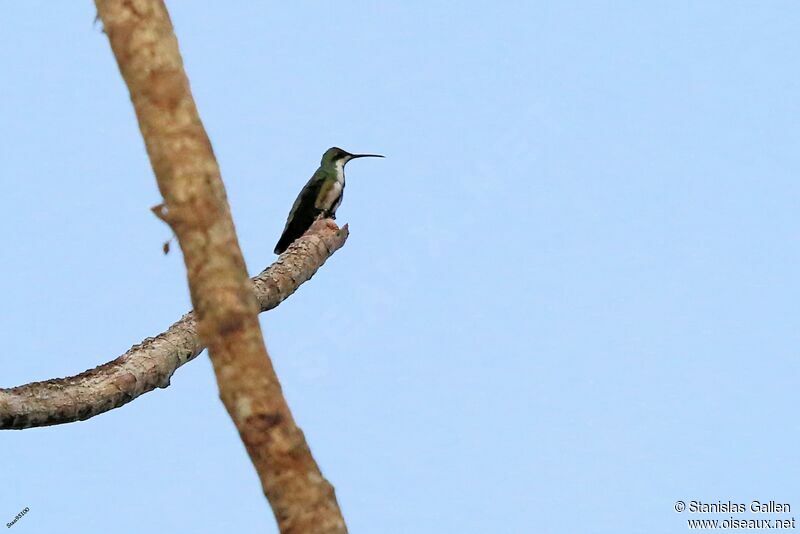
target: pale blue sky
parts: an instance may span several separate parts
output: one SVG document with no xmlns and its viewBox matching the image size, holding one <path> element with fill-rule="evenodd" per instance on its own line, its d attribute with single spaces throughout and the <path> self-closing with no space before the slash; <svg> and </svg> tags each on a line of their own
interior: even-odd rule
<svg viewBox="0 0 800 534">
<path fill-rule="evenodd" d="M 388 155 L 387 159 L 352 162 L 339 220 L 352 226 L 349 242 L 313 279 L 279 308 L 261 316 L 269 349 L 291 405 L 339 499 L 353 533 L 669 533 L 686 531 L 685 518 L 672 510 L 674 500 L 779 500 L 800 508 L 797 411 L 800 338 L 798 220 L 800 7 L 795 1 L 523 2 L 183 2 L 169 3 L 196 98 L 221 166 L 250 272 L 266 267 L 292 201 L 329 146 Z M 169 232 L 147 209 L 160 201 L 128 98 L 91 3 L 38 1 L 3 3 L 0 106 L 4 246 L 0 265 L 2 386 L 73 374 L 113 358 L 144 337 L 163 330 L 190 306 L 180 254 L 160 253 Z M 30 507 L 13 532 L 154 533 L 275 532 L 274 522 L 237 434 L 219 402 L 210 365 L 204 355 L 175 374 L 172 385 L 84 423 L 0 434 L 0 525 Z"/>
</svg>

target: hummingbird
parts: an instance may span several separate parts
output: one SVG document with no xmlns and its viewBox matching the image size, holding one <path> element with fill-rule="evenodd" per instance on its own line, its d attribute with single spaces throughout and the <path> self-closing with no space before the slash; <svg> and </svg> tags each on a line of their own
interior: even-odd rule
<svg viewBox="0 0 800 534">
<path fill-rule="evenodd" d="M 284 230 L 274 250 L 277 255 L 283 253 L 293 241 L 302 236 L 317 219 L 324 218 L 335 219 L 336 211 L 341 203 L 345 186 L 345 180 L 344 167 L 349 160 L 366 157 L 385 157 L 377 154 L 352 154 L 338 147 L 332 147 L 325 151 L 322 157 L 320 166 L 302 189 L 294 203 L 288 216 Z"/>
</svg>

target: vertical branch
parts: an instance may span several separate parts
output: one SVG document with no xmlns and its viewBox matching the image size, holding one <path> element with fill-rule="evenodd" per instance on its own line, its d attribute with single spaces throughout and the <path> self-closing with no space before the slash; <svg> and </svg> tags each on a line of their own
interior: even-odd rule
<svg viewBox="0 0 800 534">
<path fill-rule="evenodd" d="M 216 159 L 193 100 L 168 12 L 162 0 L 96 0 L 97 9 L 130 95 L 164 203 L 153 211 L 172 227 L 177 237 L 184 256 L 192 302 L 197 313 L 199 337 L 208 345 L 222 401 L 238 429 L 283 533 L 317 532 L 322 533 L 347 532 L 331 485 L 323 478 L 300 429 L 295 424 L 266 351 L 257 317 L 258 307 L 250 287 Z"/>
</svg>

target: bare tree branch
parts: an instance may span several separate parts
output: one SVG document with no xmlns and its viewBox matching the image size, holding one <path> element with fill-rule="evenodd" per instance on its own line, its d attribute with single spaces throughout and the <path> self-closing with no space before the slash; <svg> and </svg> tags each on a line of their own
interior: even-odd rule
<svg viewBox="0 0 800 534">
<path fill-rule="evenodd" d="M 31 383 L 8 389 L 0 389 L 0 429 L 19 429 L 68 423 L 86 419 L 124 405 L 139 396 L 160 387 L 166 387 L 177 368 L 198 356 L 205 347 L 196 332 L 196 317 L 190 311 L 163 333 L 145 340 L 114 360 L 75 376 Z M 275 308 L 302 284 L 311 278 L 330 256 L 343 245 L 347 237 L 347 226 L 340 230 L 321 221 L 295 243 L 275 262 L 252 280 L 254 293 L 262 312 Z"/>
<path fill-rule="evenodd" d="M 183 253 L 199 337 L 207 343 L 222 401 L 236 426 L 257 471 L 282 533 L 318 532 L 323 533 L 347 532 L 332 486 L 323 477 L 299 428 L 295 424 L 266 350 L 257 316 L 258 306 L 252 292 L 230 212 L 220 171 L 194 102 L 170 18 L 163 0 L 94 0 L 124 81 L 127 86 L 165 206 L 156 213 L 173 228 Z"/>
</svg>

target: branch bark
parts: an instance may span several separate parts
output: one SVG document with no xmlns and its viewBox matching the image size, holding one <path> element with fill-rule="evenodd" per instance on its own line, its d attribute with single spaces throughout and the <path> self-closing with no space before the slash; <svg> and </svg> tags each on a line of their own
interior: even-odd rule
<svg viewBox="0 0 800 534">
<path fill-rule="evenodd" d="M 157 388 L 166 388 L 176 370 L 199 355 L 205 347 L 197 334 L 195 312 L 189 312 L 164 332 L 154 337 L 147 338 L 114 360 L 75 376 L 30 383 L 12 388 L 0 389 L 0 429 L 20 429 L 61 424 L 84 420 L 124 405 L 141 395 Z M 275 308 L 302 284 L 310 279 L 329 257 L 344 244 L 348 234 L 346 226 L 340 230 L 320 220 L 311 230 L 298 240 L 274 263 L 251 280 L 261 313 Z"/>
<path fill-rule="evenodd" d="M 250 286 L 216 159 L 195 105 L 183 66 L 172 24 L 163 0 L 95 0 L 99 16 L 128 89 L 164 203 L 157 214 L 173 228 L 183 253 L 199 336 L 208 346 L 222 401 L 236 426 L 257 471 L 282 533 L 319 532 L 347 532 L 332 486 L 323 477 L 299 428 L 293 420 L 266 350 L 257 317 L 258 308 Z"/>
</svg>

